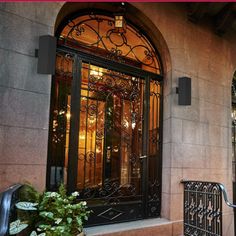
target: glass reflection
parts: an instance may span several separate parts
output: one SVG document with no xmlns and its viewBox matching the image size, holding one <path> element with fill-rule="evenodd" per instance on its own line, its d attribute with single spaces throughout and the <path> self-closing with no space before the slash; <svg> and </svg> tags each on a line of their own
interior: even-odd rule
<svg viewBox="0 0 236 236">
<path fill-rule="evenodd" d="M 78 151 L 79 160 L 78 163 L 78 171 L 77 186 L 79 190 L 90 188 L 97 188 L 109 183 L 115 183 L 122 187 L 120 191 L 124 191 L 131 186 L 135 190 L 137 195 L 140 194 L 140 166 L 139 157 L 142 152 L 143 100 L 144 80 L 114 71 L 88 64 L 83 63 L 82 72 L 82 81 L 79 136 Z"/>
</svg>

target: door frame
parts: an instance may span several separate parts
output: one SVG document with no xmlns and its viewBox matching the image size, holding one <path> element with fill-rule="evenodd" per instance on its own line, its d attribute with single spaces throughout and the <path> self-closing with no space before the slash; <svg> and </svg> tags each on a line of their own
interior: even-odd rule
<svg viewBox="0 0 236 236">
<path fill-rule="evenodd" d="M 67 187 L 67 191 L 70 193 L 76 190 L 77 181 L 78 161 L 78 136 L 80 124 L 80 109 L 77 109 L 80 107 L 81 75 L 82 62 L 90 63 L 96 66 L 104 67 L 130 75 L 144 79 L 145 83 L 144 98 L 144 106 L 147 112 L 149 108 L 150 86 L 150 80 L 155 80 L 159 82 L 161 86 L 160 109 L 160 140 L 162 140 L 163 118 L 163 76 L 161 75 L 146 71 L 136 67 L 129 65 L 110 60 L 99 56 L 90 54 L 83 51 L 66 46 L 58 45 L 57 51 L 71 54 L 74 58 L 73 69 L 73 76 L 71 88 L 71 114 L 72 114 L 70 122 L 69 151 L 68 156 Z M 148 177 L 148 158 L 142 159 L 141 181 L 141 186 L 143 194 L 143 200 L 142 198 L 143 208 L 143 218 L 147 218 L 151 216 L 148 215 L 148 184 L 147 185 Z M 143 155 L 148 156 L 149 118 L 149 113 L 144 111 L 144 118 L 147 122 L 144 122 L 144 135 L 143 139 L 147 142 L 143 142 Z M 159 150 L 160 158 L 160 166 L 157 167 L 159 171 L 158 178 L 161 184 L 162 175 L 161 171 L 162 167 L 162 141 L 159 145 L 160 151 Z"/>
</svg>

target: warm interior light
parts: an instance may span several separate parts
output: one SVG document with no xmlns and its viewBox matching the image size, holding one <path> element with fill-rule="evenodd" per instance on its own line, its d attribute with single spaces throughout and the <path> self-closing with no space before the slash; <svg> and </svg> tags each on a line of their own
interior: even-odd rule
<svg viewBox="0 0 236 236">
<path fill-rule="evenodd" d="M 71 114 L 72 113 L 68 112 L 66 114 L 67 119 L 70 120 L 71 116 Z"/>
<path fill-rule="evenodd" d="M 103 68 L 99 67 L 91 66 L 90 69 L 90 73 L 89 71 L 90 75 L 98 76 L 102 77 L 103 75 Z"/>
<path fill-rule="evenodd" d="M 104 74 L 100 71 L 91 70 L 90 75 L 101 76 Z"/>
<path fill-rule="evenodd" d="M 95 119 L 93 117 L 88 119 L 89 123 L 90 124 L 94 124 L 95 123 Z"/>
<path fill-rule="evenodd" d="M 132 129 L 134 129 L 136 125 L 135 121 L 134 123 L 133 121 L 131 125 L 132 127 Z"/>
<path fill-rule="evenodd" d="M 123 26 L 123 16 L 121 15 L 116 15 L 115 18 L 115 27 L 118 28 L 122 28 Z"/>
<path fill-rule="evenodd" d="M 65 114 L 65 111 L 64 110 L 60 110 L 59 113 L 59 115 L 61 115 Z"/>
<path fill-rule="evenodd" d="M 85 135 L 84 134 L 80 134 L 79 137 L 80 140 L 85 140 Z"/>
<path fill-rule="evenodd" d="M 125 20 L 123 15 L 121 14 L 116 14 L 114 20 L 115 18 L 115 28 L 118 33 L 122 33 L 126 32 L 125 27 Z"/>
<path fill-rule="evenodd" d="M 127 128 L 129 127 L 129 122 L 125 119 L 124 118 L 123 123 L 124 127 Z"/>
</svg>

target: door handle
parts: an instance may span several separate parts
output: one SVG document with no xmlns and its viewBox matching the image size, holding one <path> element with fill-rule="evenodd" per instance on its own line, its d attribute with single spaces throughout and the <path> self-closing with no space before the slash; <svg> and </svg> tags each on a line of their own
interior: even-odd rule
<svg viewBox="0 0 236 236">
<path fill-rule="evenodd" d="M 143 159 L 148 157 L 145 155 L 141 156 L 138 158 Z"/>
</svg>

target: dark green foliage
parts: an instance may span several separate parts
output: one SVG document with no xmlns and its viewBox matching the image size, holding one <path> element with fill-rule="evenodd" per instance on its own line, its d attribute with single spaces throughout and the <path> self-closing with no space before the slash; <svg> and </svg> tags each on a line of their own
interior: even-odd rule
<svg viewBox="0 0 236 236">
<path fill-rule="evenodd" d="M 90 212 L 87 208 L 86 202 L 77 200 L 79 193 L 75 192 L 67 196 L 65 187 L 61 185 L 58 192 L 45 192 L 42 194 L 38 193 L 34 188 L 30 186 L 26 186 L 22 191 L 20 196 L 20 200 L 25 202 L 21 202 L 15 207 L 18 207 L 18 218 L 22 224 L 25 223 L 29 225 L 28 229 L 31 229 L 31 236 L 37 235 L 60 236 L 69 236 L 76 235 L 83 231 L 83 225 L 84 221 L 88 219 Z M 32 207 L 38 208 L 36 210 L 32 210 Z M 33 204 L 29 202 L 37 203 L 38 204 Z M 23 206 L 20 210 L 19 208 Z"/>
<path fill-rule="evenodd" d="M 38 202 L 41 194 L 36 190 L 35 189 L 33 186 L 29 185 L 25 185 L 22 187 L 21 188 L 19 192 L 19 197 L 20 201 L 37 202 Z"/>
</svg>

